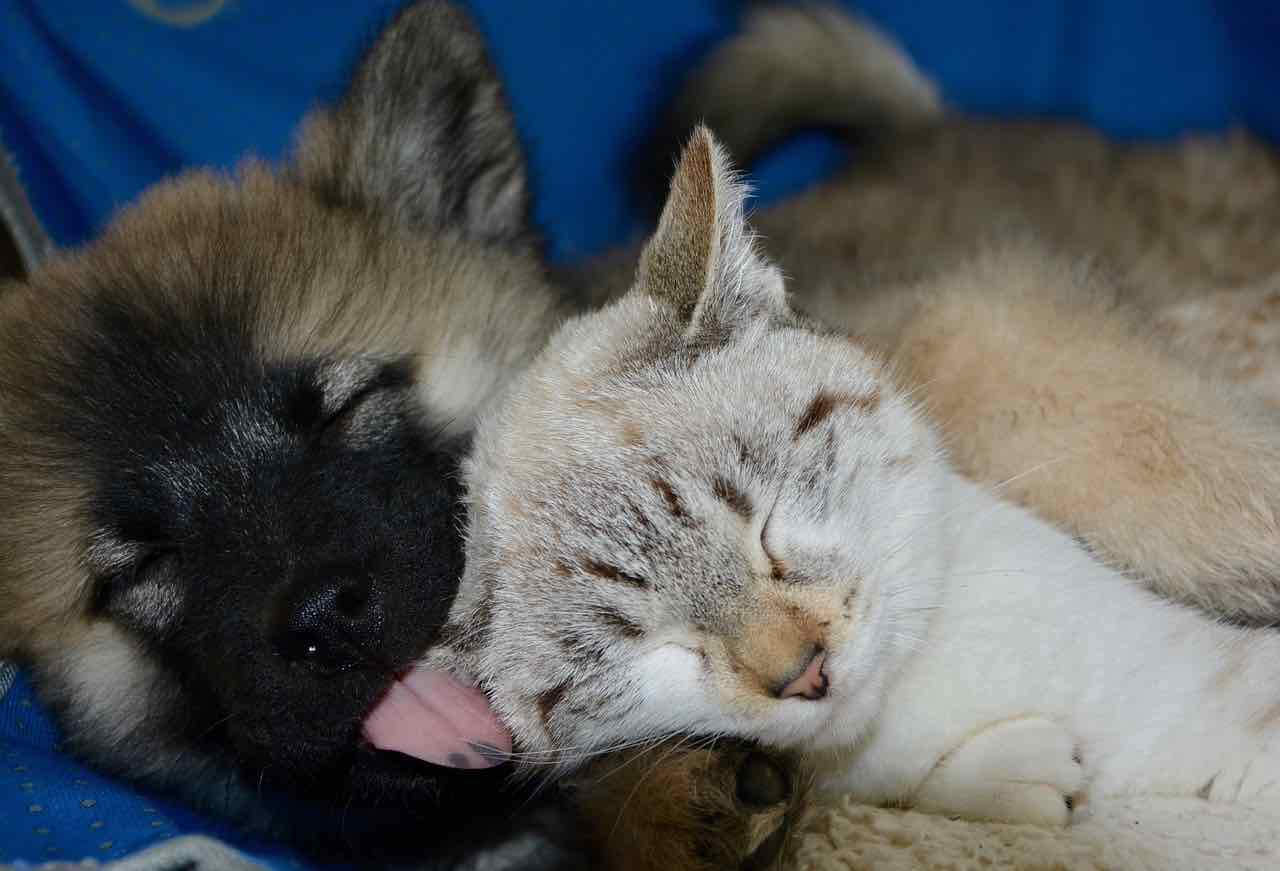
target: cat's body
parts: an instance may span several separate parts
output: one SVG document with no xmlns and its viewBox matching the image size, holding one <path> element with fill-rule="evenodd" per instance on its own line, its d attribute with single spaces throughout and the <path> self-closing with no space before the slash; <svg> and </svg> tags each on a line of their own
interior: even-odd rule
<svg viewBox="0 0 1280 871">
<path fill-rule="evenodd" d="M 946 472 L 934 513 L 950 502 L 958 515 L 940 524 L 958 547 L 965 522 L 983 530 L 964 558 L 998 562 L 996 526 L 1012 523 L 1032 573 L 919 572 L 946 604 L 908 634 L 918 652 L 872 707 L 889 727 L 810 758 L 828 788 L 969 814 L 1064 819 L 1063 796 L 1087 774 L 1093 790 L 1158 788 L 1221 797 L 1257 792 L 1257 777 L 1276 772 L 1275 751 L 1258 756 L 1277 719 L 1274 637 L 1229 627 L 1160 600 L 1098 563 L 1115 566 L 1165 595 L 1250 622 L 1273 623 L 1280 612 L 1280 426 L 1268 404 L 1280 376 L 1270 325 L 1280 314 L 1280 255 L 1272 240 L 1280 217 L 1280 164 L 1267 148 L 1244 134 L 1151 147 L 1116 144 L 1076 125 L 1046 122 L 984 122 L 944 115 L 930 86 L 892 44 L 829 9 L 794 4 L 755 11 L 744 32 L 716 49 L 679 102 L 674 130 L 703 117 L 746 160 L 793 127 L 816 123 L 878 133 L 841 177 L 754 217 L 761 247 L 786 270 L 792 306 L 852 335 L 872 353 L 859 358 L 926 409 L 956 472 L 991 489 L 985 493 Z M 471 539 L 487 563 L 469 576 L 456 618 L 477 620 L 476 647 L 528 644 L 555 680 L 525 673 L 523 683 L 530 762 L 574 765 L 596 746 L 574 729 L 658 704 L 648 735 L 680 716 L 701 735 L 718 730 L 677 695 L 675 674 L 658 674 L 650 695 L 612 708 L 600 702 L 632 691 L 635 669 L 625 665 L 607 679 L 580 660 L 653 638 L 627 609 L 638 586 L 602 603 L 609 582 L 647 577 L 617 560 L 637 550 L 672 505 L 721 513 L 715 503 L 759 506 L 768 494 L 748 491 L 746 500 L 694 471 L 754 455 L 738 441 L 681 453 L 729 421 L 751 419 L 743 388 L 761 379 L 762 356 L 745 352 L 735 366 L 742 379 L 696 389 L 696 402 L 675 412 L 611 392 L 618 377 L 654 366 L 652 389 L 676 390 L 682 369 L 717 346 L 654 362 L 680 340 L 642 338 L 656 314 L 638 292 L 597 320 L 569 327 L 483 435 L 471 483 L 482 508 Z M 657 770 L 641 782 L 692 779 L 684 805 L 635 785 L 619 791 L 585 787 L 590 816 L 603 821 L 612 860 L 625 868 L 716 868 L 752 857 L 782 807 L 740 802 L 722 752 L 679 739 L 646 757 Z M 997 808 L 983 745 L 1035 766 L 1054 785 Z M 602 302 L 623 292 L 634 279 L 634 252 L 605 262 L 582 281 Z M 788 662 L 786 606 L 738 634 L 774 640 Z M 714 549 L 688 539 L 662 575 L 697 572 Z M 649 487 L 616 512 L 600 501 L 629 491 L 615 476 L 649 476 Z M 575 443 L 586 453 L 576 484 L 560 478 L 575 461 L 551 453 Z M 1054 530 L 989 494 L 1023 505 L 1084 544 Z M 1089 688 L 1076 694 L 1046 678 L 1057 673 Z M 792 379 L 793 391 L 819 387 L 808 370 Z M 657 309 L 675 333 L 687 312 Z M 986 732 L 1001 708 L 1022 716 Z M 1068 562 L 1082 569 L 1070 585 L 1057 582 Z M 1020 601 L 1005 612 L 992 600 L 1012 591 Z M 924 792 L 925 773 L 945 754 L 946 761 Z M 648 838 L 662 839 L 662 852 L 634 849 Z M 580 561 L 587 545 L 610 560 Z"/>
<path fill-rule="evenodd" d="M 831 733 L 834 757 L 817 766 L 823 788 L 876 804 L 908 804 L 966 816 L 1054 823 L 1068 818 L 1062 798 L 1080 791 L 1198 795 L 1214 799 L 1280 799 L 1280 633 L 1229 626 L 1159 599 L 1099 563 L 1073 540 L 1029 513 L 950 473 L 934 511 L 939 527 L 929 543 L 945 555 L 928 624 L 913 645 L 914 653 L 873 710 L 849 711 Z M 840 740 L 861 713 L 868 718 L 860 741 Z"/>
<path fill-rule="evenodd" d="M 790 310 L 781 272 L 758 255 L 742 217 L 742 194 L 709 132 L 697 132 L 679 167 L 659 229 L 642 254 L 636 286 L 617 303 L 567 324 L 482 422 L 467 469 L 470 509 L 466 575 L 450 620 L 475 629 L 453 652 L 454 664 L 484 686 L 530 762 L 570 769 L 597 751 L 683 734 L 735 736 L 821 756 L 817 765 L 830 789 L 968 816 L 1059 823 L 1068 819 L 1072 796 L 1090 781 L 1100 790 L 1154 790 L 1212 797 L 1276 799 L 1280 642 L 1271 630 L 1225 627 L 1197 610 L 1160 599 L 1093 557 L 1080 542 L 959 477 L 944 454 L 938 434 L 890 367 L 862 344 Z"/>
</svg>

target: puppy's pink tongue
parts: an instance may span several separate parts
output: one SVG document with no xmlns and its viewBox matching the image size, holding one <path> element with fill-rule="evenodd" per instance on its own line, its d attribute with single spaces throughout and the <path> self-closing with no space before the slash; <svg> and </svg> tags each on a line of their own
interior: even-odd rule
<svg viewBox="0 0 1280 871">
<path fill-rule="evenodd" d="M 365 721 L 364 730 L 367 740 L 378 749 L 396 751 L 437 765 L 458 768 L 486 768 L 501 764 L 511 752 L 511 735 L 500 723 L 481 690 L 463 684 L 443 670 L 416 667 L 393 685 Z"/>
</svg>

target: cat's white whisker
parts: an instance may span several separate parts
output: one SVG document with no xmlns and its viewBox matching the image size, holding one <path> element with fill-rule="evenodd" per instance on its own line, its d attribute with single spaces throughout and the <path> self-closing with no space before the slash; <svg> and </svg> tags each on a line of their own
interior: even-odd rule
<svg viewBox="0 0 1280 871">
<path fill-rule="evenodd" d="M 634 748 L 662 743 L 680 733 L 675 730 L 664 733 L 601 745 L 588 743 L 574 746 L 568 745 L 538 750 L 513 751 L 509 756 L 513 761 L 533 765 L 559 766 L 567 762 L 584 761 L 599 756 Z"/>
</svg>

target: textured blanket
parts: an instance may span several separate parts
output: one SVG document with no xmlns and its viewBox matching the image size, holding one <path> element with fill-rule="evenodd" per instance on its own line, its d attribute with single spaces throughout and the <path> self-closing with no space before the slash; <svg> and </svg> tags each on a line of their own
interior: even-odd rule
<svg viewBox="0 0 1280 871">
<path fill-rule="evenodd" d="M 1103 799 L 1081 808 L 1073 826 L 1058 830 L 1022 825 L 968 823 L 914 812 L 877 809 L 843 801 L 815 806 L 806 819 L 796 867 L 802 871 L 851 871 L 855 869 L 949 871 L 977 869 L 1015 869 L 1029 871 L 1256 871 L 1280 869 L 1280 810 L 1183 798 L 1150 796 Z"/>
</svg>

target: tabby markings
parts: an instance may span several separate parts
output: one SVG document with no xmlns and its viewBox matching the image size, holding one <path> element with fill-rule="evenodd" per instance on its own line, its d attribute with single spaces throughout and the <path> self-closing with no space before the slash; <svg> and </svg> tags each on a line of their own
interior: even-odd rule
<svg viewBox="0 0 1280 871">
<path fill-rule="evenodd" d="M 860 396 L 820 392 L 814 397 L 798 419 L 794 427 L 793 438 L 798 439 L 815 428 L 837 410 L 843 407 L 851 408 L 866 413 L 874 412 L 880 404 L 880 392 L 874 389 L 870 393 Z"/>
</svg>

